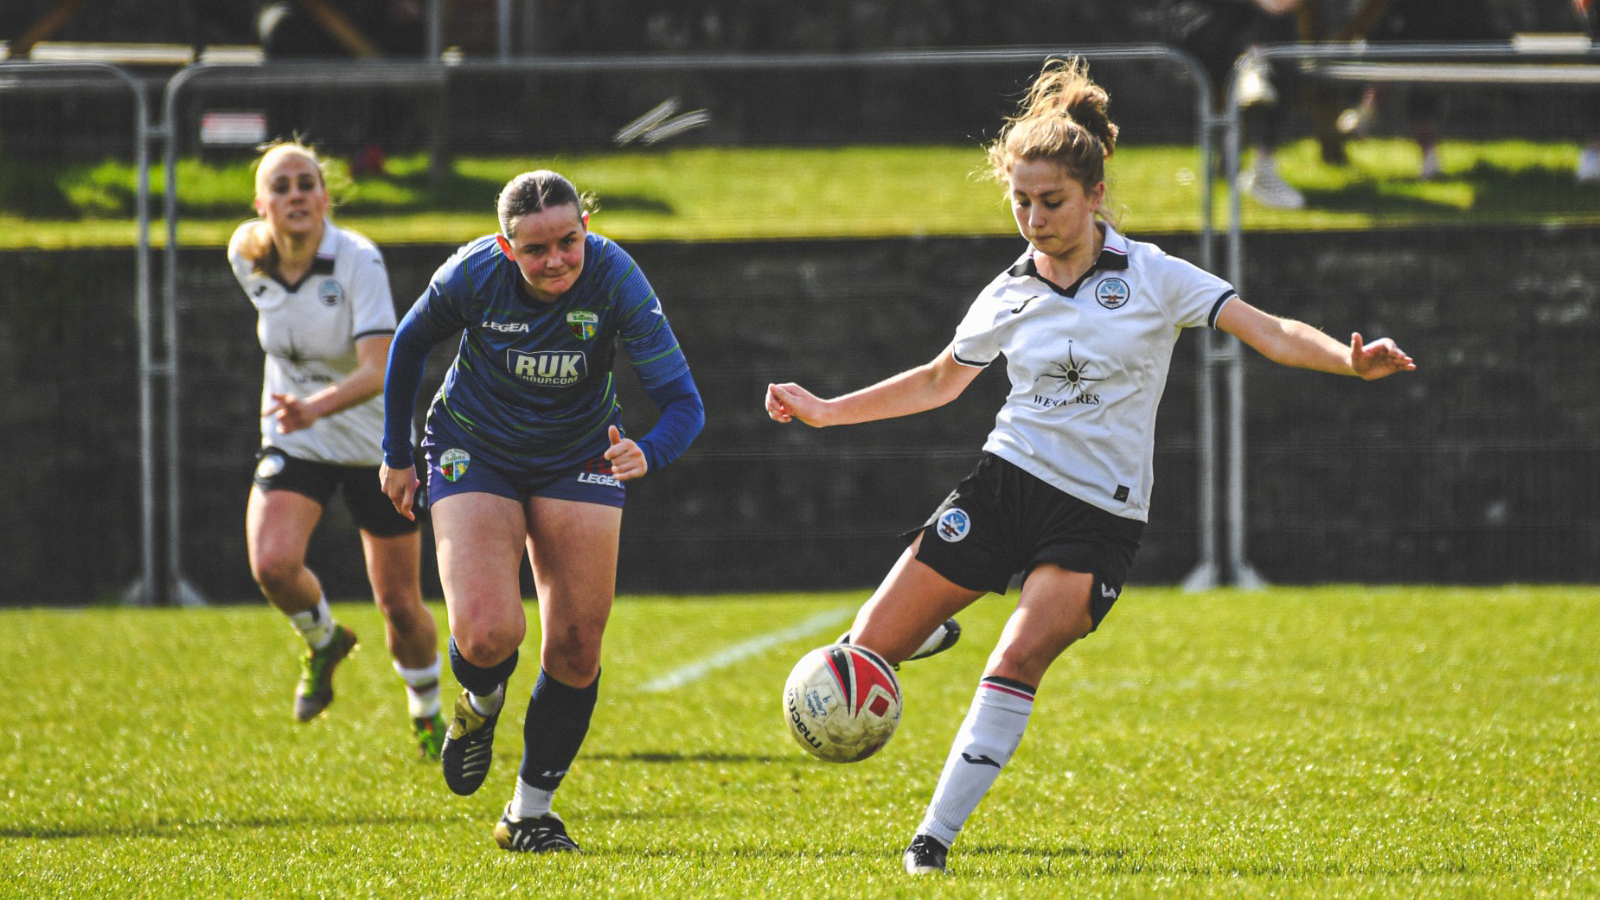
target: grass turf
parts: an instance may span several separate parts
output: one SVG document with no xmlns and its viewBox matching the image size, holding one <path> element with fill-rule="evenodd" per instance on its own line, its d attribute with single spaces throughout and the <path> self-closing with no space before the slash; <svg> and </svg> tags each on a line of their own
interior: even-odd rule
<svg viewBox="0 0 1600 900">
<path fill-rule="evenodd" d="M 439 185 L 431 184 L 424 156 L 391 158 L 386 175 L 352 182 L 342 160 L 329 160 L 337 220 L 382 244 L 464 242 L 494 229 L 493 206 L 498 190 L 511 175 L 530 168 L 555 167 L 601 202 L 593 227 L 618 240 L 711 240 L 1015 233 L 1000 187 L 985 172 L 982 149 L 975 146 L 795 148 L 695 148 L 506 159 L 459 158 Z M 1421 161 L 1414 143 L 1394 138 L 1352 142 L 1349 166 L 1326 166 L 1309 138 L 1280 151 L 1280 169 L 1308 198 L 1307 210 L 1275 210 L 1244 200 L 1241 225 L 1250 230 L 1319 230 L 1440 225 L 1600 225 L 1600 187 L 1574 188 L 1576 144 L 1445 141 L 1440 148 L 1445 177 L 1426 183 L 1415 178 Z M 125 163 L 74 164 L 0 163 L 0 248 L 128 246 L 134 242 L 135 177 Z M 1193 232 L 1201 227 L 1199 155 L 1193 147 L 1143 146 L 1130 141 L 1110 163 L 1109 210 L 1132 233 Z M 185 246 L 222 246 L 240 221 L 251 216 L 252 176 L 249 160 L 210 162 L 188 159 L 179 162 L 179 242 Z M 165 244 L 160 162 L 152 173 L 153 243 Z M 1228 221 L 1225 190 L 1219 182 L 1213 216 L 1219 229 Z"/>
<path fill-rule="evenodd" d="M 0 741 L 2 897 L 769 897 L 854 897 L 1547 898 L 1600 895 L 1599 588 L 1326 588 L 1186 594 L 1171 589 L 1131 589 L 1099 633 L 1066 654 L 1045 681 L 1025 742 L 954 848 L 949 880 L 912 880 L 899 873 L 899 853 L 917 822 L 1009 603 L 986 598 L 963 615 L 964 641 L 949 653 L 902 669 L 907 706 L 898 734 L 884 751 L 859 765 L 833 766 L 807 757 L 784 731 L 777 696 L 792 661 L 841 630 L 834 622 L 669 691 L 645 692 L 647 684 L 723 649 L 831 611 L 841 623 L 865 594 L 621 599 L 609 627 L 601 701 L 588 742 L 556 800 L 584 853 L 537 858 L 498 851 L 489 838 L 520 758 L 522 706 L 536 672 L 531 633 L 486 787 L 470 799 L 449 795 L 435 769 L 410 759 L 402 691 L 383 650 L 381 621 L 369 603 L 335 605 L 366 643 L 340 670 L 329 715 L 303 727 L 289 721 L 298 639 L 266 606 L 193 610 L 0 611 L 12 647 L 5 679 L 17 717 Z"/>
</svg>

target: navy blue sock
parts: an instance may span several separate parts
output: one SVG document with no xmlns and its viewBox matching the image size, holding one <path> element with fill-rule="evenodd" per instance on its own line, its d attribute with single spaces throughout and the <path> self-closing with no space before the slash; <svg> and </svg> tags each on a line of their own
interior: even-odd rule
<svg viewBox="0 0 1600 900">
<path fill-rule="evenodd" d="M 494 693 L 497 688 L 508 681 L 516 667 L 519 654 L 515 649 L 509 657 L 500 663 L 488 668 L 479 667 L 466 660 L 459 651 L 453 635 L 448 642 L 448 652 L 452 671 L 459 683 L 471 693 L 482 696 Z"/>
<path fill-rule="evenodd" d="M 560 683 L 542 670 L 529 701 L 524 727 L 524 753 L 519 775 L 522 781 L 539 789 L 553 791 L 558 787 L 585 739 L 597 697 L 599 677 L 588 687 L 576 688 Z"/>
</svg>

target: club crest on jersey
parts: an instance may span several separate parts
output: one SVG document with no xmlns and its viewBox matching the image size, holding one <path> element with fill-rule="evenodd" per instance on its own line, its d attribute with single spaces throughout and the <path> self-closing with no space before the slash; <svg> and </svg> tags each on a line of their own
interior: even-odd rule
<svg viewBox="0 0 1600 900">
<path fill-rule="evenodd" d="M 936 523 L 936 531 L 939 537 L 948 542 L 957 542 L 966 537 L 970 530 L 971 525 L 970 518 L 966 512 L 959 508 L 950 508 L 940 515 Z"/>
<path fill-rule="evenodd" d="M 1104 279 L 1096 288 L 1095 295 L 1098 303 L 1103 307 L 1109 309 L 1116 309 L 1126 304 L 1131 294 L 1131 289 L 1127 282 L 1118 276 Z"/>
<path fill-rule="evenodd" d="M 439 469 L 444 478 L 452 483 L 457 481 L 466 474 L 470 461 L 470 454 L 466 451 L 456 448 L 444 451 L 439 460 Z"/>
<path fill-rule="evenodd" d="M 596 335 L 599 316 L 592 312 L 584 310 L 576 310 L 566 314 L 566 320 L 569 330 L 574 337 L 581 340 L 592 340 Z"/>
<path fill-rule="evenodd" d="M 317 293 L 318 298 L 327 306 L 331 307 L 340 303 L 344 296 L 343 287 L 334 279 L 330 278 L 325 280 L 318 286 Z"/>
<path fill-rule="evenodd" d="M 514 350 L 508 350 L 508 367 L 512 373 L 528 384 L 539 386 L 568 386 L 576 383 L 586 377 L 586 354 L 581 351 L 539 351 L 530 353 Z"/>
</svg>

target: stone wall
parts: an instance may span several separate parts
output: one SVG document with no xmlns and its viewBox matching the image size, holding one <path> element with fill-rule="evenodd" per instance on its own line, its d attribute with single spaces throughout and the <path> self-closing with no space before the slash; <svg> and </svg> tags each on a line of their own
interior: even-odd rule
<svg viewBox="0 0 1600 900">
<path fill-rule="evenodd" d="M 1268 580 L 1410 582 L 1592 581 L 1600 577 L 1600 487 L 1593 462 L 1600 441 L 1600 231 L 1486 230 L 1251 236 L 1243 295 L 1263 308 L 1306 320 L 1335 334 L 1394 335 L 1423 367 L 1415 374 L 1372 384 L 1283 369 L 1250 354 L 1247 364 L 1248 556 Z M 770 423 L 760 407 L 767 382 L 794 379 L 826 395 L 851 389 L 928 360 L 944 346 L 972 295 L 1021 248 L 1016 238 L 629 245 L 660 292 L 708 404 L 707 430 L 681 461 L 630 489 L 619 584 L 626 593 L 869 587 L 898 554 L 897 532 L 917 524 L 970 467 L 1006 390 L 1002 372 L 989 371 L 950 407 L 909 419 L 824 431 Z M 0 254 L 0 449 L 10 464 L 9 514 L 0 520 L 0 604 L 81 603 L 115 596 L 139 574 L 138 384 L 129 252 L 37 252 Z M 216 249 L 181 253 L 183 574 L 213 602 L 254 599 L 244 551 L 243 512 L 255 444 L 261 359 L 251 314 Z M 1159 421 L 1153 520 L 1132 577 L 1138 583 L 1178 582 L 1196 561 L 1196 334 L 1181 339 Z M 356 538 L 337 503 L 312 545 L 312 562 L 337 597 L 365 592 Z M 406 306 L 451 247 L 387 248 L 396 297 Z M 654 410 L 628 372 L 621 379 L 629 428 L 648 429 Z M 1192 237 L 1153 237 L 1176 255 L 1194 255 Z M 428 543 L 424 590 L 439 595 Z M 442 345 L 431 360 L 435 379 L 454 350 Z"/>
</svg>

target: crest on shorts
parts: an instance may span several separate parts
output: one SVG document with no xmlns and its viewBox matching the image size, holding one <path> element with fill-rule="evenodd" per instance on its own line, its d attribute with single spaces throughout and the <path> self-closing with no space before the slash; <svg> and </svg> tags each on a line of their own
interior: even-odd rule
<svg viewBox="0 0 1600 900">
<path fill-rule="evenodd" d="M 328 278 L 319 285 L 317 291 L 318 298 L 327 306 L 336 306 L 343 298 L 344 294 L 342 286 L 334 278 Z"/>
<path fill-rule="evenodd" d="M 966 537 L 970 530 L 971 524 L 970 518 L 964 510 L 952 507 L 944 512 L 938 517 L 935 528 L 939 537 L 948 542 L 957 542 Z"/>
<path fill-rule="evenodd" d="M 260 459 L 255 471 L 255 477 L 263 481 L 268 481 L 282 471 L 285 466 L 285 458 L 278 453 L 266 453 Z"/>
<path fill-rule="evenodd" d="M 441 455 L 439 463 L 440 472 L 449 482 L 455 482 L 465 475 L 468 469 L 470 461 L 470 456 L 466 451 L 459 449 L 448 449 Z"/>
<path fill-rule="evenodd" d="M 597 314 L 584 310 L 576 310 L 566 314 L 566 319 L 569 330 L 575 338 L 582 340 L 590 340 L 595 337 L 599 318 Z"/>
<path fill-rule="evenodd" d="M 1127 282 L 1120 277 L 1105 278 L 1096 288 L 1095 295 L 1098 303 L 1106 309 L 1116 309 L 1126 304 L 1131 294 L 1131 289 Z"/>
</svg>

